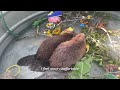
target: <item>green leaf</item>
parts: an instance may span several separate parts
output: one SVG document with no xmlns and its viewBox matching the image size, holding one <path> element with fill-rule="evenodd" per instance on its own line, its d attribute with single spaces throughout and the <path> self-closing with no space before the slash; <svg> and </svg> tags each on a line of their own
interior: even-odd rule
<svg viewBox="0 0 120 90">
<path fill-rule="evenodd" d="M 90 55 L 89 57 L 87 56 L 88 57 L 84 57 L 81 62 L 77 63 L 75 67 L 79 68 L 80 73 L 83 75 L 87 73 L 87 71 L 88 73 L 91 67 L 90 63 L 91 63 L 93 59 Z"/>
<path fill-rule="evenodd" d="M 83 64 L 83 68 L 82 75 L 83 75 L 89 72 L 91 67 L 90 63 L 84 62 Z"/>
<path fill-rule="evenodd" d="M 113 64 L 113 60 L 111 60 L 107 62 L 111 63 L 109 64 Z"/>
<path fill-rule="evenodd" d="M 100 61 L 99 65 L 102 66 L 102 61 Z"/>
<path fill-rule="evenodd" d="M 39 24 L 38 20 L 37 22 L 36 20 L 33 24 L 33 27 L 37 27 Z"/>
<path fill-rule="evenodd" d="M 118 79 L 115 75 L 108 73 L 104 75 L 104 78 L 109 79 Z"/>
<path fill-rule="evenodd" d="M 69 74 L 69 78 L 73 79 L 77 78 L 75 79 L 87 79 L 87 75 L 85 74 L 88 74 L 91 68 L 91 63 L 93 59 L 94 58 L 90 55 L 87 55 L 87 53 L 83 59 L 82 57 L 82 60 L 75 65 L 75 68 L 80 68 L 78 70 L 74 71 L 73 71 Z"/>
<path fill-rule="evenodd" d="M 88 79 L 88 76 L 83 76 L 82 80 L 83 79 Z"/>
<path fill-rule="evenodd" d="M 91 63 L 93 60 L 93 56 L 86 54 L 84 58 L 80 59 L 83 60 L 84 62 Z"/>
</svg>

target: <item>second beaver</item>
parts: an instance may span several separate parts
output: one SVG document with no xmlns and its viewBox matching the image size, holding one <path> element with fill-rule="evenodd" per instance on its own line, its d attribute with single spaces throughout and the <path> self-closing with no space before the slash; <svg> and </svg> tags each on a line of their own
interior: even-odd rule
<svg viewBox="0 0 120 90">
<path fill-rule="evenodd" d="M 85 38 L 85 34 L 81 33 L 78 34 L 70 40 L 62 43 L 59 45 L 58 46 L 55 50 L 53 54 L 49 60 L 50 62 L 50 67 L 55 68 L 63 68 L 70 67 L 75 64 L 82 58 L 86 51 L 86 45 Z"/>
</svg>

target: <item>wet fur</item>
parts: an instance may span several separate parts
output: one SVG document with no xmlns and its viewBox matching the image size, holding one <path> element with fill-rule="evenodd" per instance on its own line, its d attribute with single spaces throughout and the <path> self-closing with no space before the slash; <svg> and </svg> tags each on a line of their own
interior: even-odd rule
<svg viewBox="0 0 120 90">
<path fill-rule="evenodd" d="M 57 68 L 61 68 L 70 67 L 75 64 L 82 58 L 86 51 L 85 40 L 85 35 L 82 33 L 80 33 L 78 34 L 70 40 L 62 43 L 59 45 L 58 46 L 55 50 L 53 54 L 49 60 L 50 62 L 50 67 Z"/>
<path fill-rule="evenodd" d="M 61 43 L 71 39 L 75 34 L 74 32 L 70 32 L 63 34 L 64 35 L 50 37 L 44 40 L 38 49 L 36 54 L 32 55 L 29 55 L 22 58 L 17 62 L 18 65 L 23 66 L 30 66 L 30 69 L 33 71 L 41 71 L 40 68 L 43 67 L 48 67 L 49 65 L 49 61 L 48 61 L 51 56 L 53 53 L 56 47 Z"/>
<path fill-rule="evenodd" d="M 38 50 L 37 51 L 36 55 L 34 56 L 38 59 L 37 60 L 43 61 L 44 60 L 49 60 L 49 59 L 53 53 L 56 47 L 61 43 L 69 40 L 73 37 L 73 33 L 67 33 L 63 35 L 50 37 L 43 41 Z"/>
</svg>

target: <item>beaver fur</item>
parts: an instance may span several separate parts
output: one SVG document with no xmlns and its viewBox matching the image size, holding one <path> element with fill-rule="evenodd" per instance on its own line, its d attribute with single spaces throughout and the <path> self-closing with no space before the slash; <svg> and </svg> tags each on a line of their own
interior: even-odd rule
<svg viewBox="0 0 120 90">
<path fill-rule="evenodd" d="M 59 44 L 68 40 L 69 40 L 74 37 L 75 34 L 76 36 L 75 32 L 70 32 L 68 31 L 63 34 L 58 36 L 53 36 L 48 38 L 44 40 L 38 49 L 36 54 L 32 55 L 29 55 L 22 58 L 17 62 L 18 65 L 23 66 L 30 66 L 30 67 L 32 71 L 37 71 L 35 70 L 36 68 L 38 72 L 41 66 L 44 67 L 48 67 L 49 65 L 49 61 L 48 61 L 49 59 L 52 55 L 55 49 Z"/>
<path fill-rule="evenodd" d="M 70 67 L 75 64 L 76 64 L 76 62 L 80 60 L 82 58 L 86 51 L 85 35 L 86 34 L 80 33 L 78 34 L 70 40 L 62 43 L 59 45 L 58 46 L 55 50 L 50 59 L 49 58 L 50 63 L 50 67 L 55 68 L 61 68 Z"/>
<path fill-rule="evenodd" d="M 61 43 L 69 40 L 73 37 L 74 33 L 75 32 L 68 32 L 62 35 L 50 37 L 43 41 L 38 50 L 37 51 L 36 55 L 34 56 L 38 59 L 37 60 L 43 61 L 44 60 L 49 60 L 49 59 L 53 53 L 56 47 Z"/>
</svg>

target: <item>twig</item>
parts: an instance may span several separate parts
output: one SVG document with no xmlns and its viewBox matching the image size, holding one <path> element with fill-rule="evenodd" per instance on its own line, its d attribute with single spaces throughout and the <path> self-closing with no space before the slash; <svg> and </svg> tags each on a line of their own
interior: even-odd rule
<svg viewBox="0 0 120 90">
<path fill-rule="evenodd" d="M 112 40 L 111 40 L 110 36 L 105 28 L 101 28 L 107 35 L 111 44 L 112 44 Z"/>
<path fill-rule="evenodd" d="M 75 21 L 80 19 L 74 19 L 72 20 L 66 20 L 62 21 L 57 25 L 59 25 L 65 22 L 70 22 Z"/>
<path fill-rule="evenodd" d="M 71 26 L 79 20 L 75 20 L 72 24 L 69 24 L 69 26 Z"/>
</svg>

